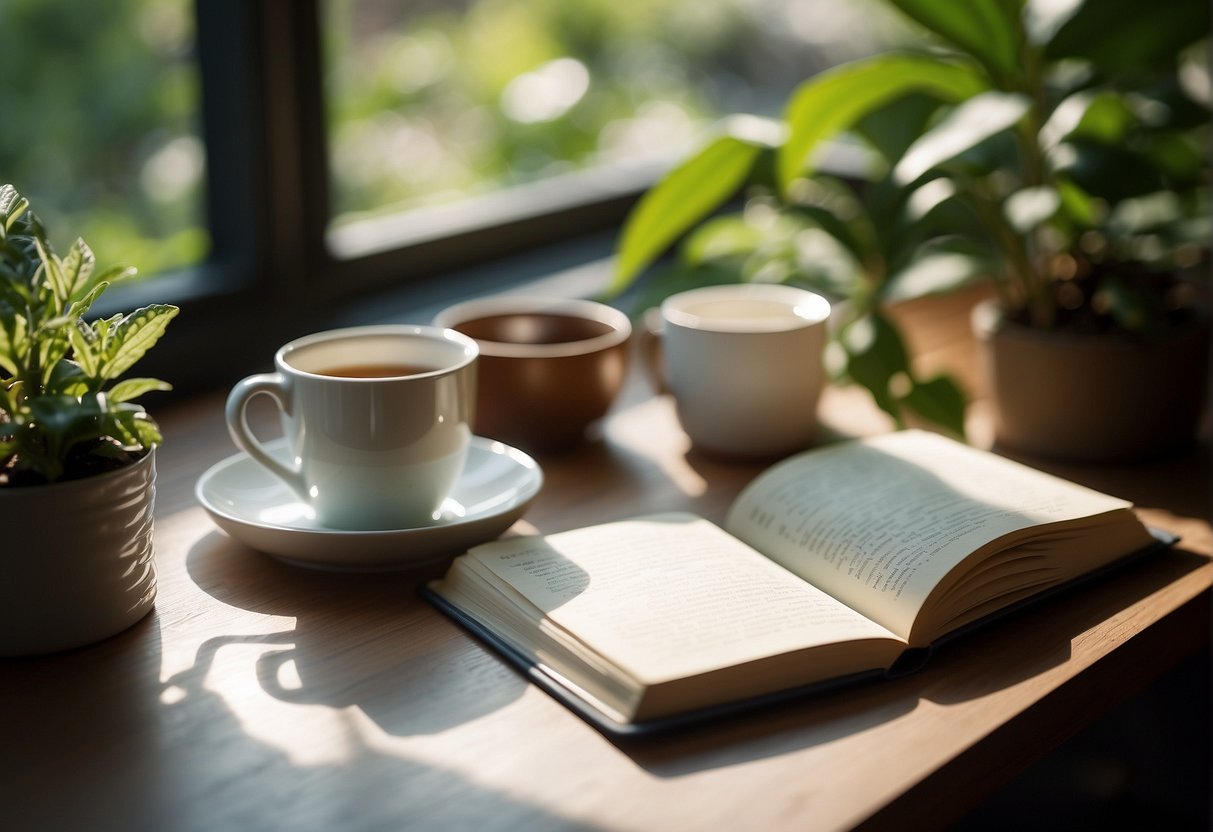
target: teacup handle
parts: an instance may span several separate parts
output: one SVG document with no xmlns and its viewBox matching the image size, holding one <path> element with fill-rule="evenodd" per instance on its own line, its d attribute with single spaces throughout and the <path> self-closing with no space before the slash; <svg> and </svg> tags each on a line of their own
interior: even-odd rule
<svg viewBox="0 0 1213 832">
<path fill-rule="evenodd" d="M 233 387 L 226 402 L 225 415 L 230 434 L 235 444 L 252 458 L 284 482 L 298 495 L 306 501 L 309 496 L 300 470 L 285 464 L 269 454 L 252 432 L 248 424 L 246 413 L 247 404 L 255 395 L 262 394 L 270 396 L 285 415 L 290 415 L 292 406 L 289 384 L 280 373 L 254 375 L 244 378 Z"/>
<path fill-rule="evenodd" d="M 647 378 L 657 394 L 664 394 L 670 392 L 665 371 L 663 344 L 663 335 L 664 327 L 660 308 L 651 308 L 644 313 L 642 325 L 637 328 L 638 351 Z"/>
</svg>

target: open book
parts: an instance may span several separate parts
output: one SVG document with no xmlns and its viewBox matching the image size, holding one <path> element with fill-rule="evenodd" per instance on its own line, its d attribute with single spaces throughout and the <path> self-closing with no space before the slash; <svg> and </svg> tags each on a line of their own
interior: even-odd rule
<svg viewBox="0 0 1213 832">
<path fill-rule="evenodd" d="M 931 433 L 906 431 L 824 447 L 787 459 L 759 475 L 734 501 L 723 529 L 690 513 L 648 516 L 555 534 L 493 541 L 456 558 L 444 579 L 428 587 L 431 599 L 507 655 L 584 716 L 609 729 L 635 727 L 836 680 L 888 673 L 902 656 L 1158 543 L 1137 518 L 1131 504 Z"/>
</svg>

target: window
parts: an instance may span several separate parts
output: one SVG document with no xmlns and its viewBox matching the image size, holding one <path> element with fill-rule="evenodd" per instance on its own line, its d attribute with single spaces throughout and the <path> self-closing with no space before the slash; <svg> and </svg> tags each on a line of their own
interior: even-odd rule
<svg viewBox="0 0 1213 832">
<path fill-rule="evenodd" d="M 827 65 L 875 49 L 891 35 L 886 17 L 873 17 L 871 4 L 834 0 L 576 0 L 97 0 L 8 0 L 0 9 L 7 47 L 0 52 L 0 177 L 27 193 L 53 230 L 86 237 L 104 263 L 133 262 L 153 278 L 110 294 L 121 308 L 155 300 L 180 301 L 184 311 L 153 358 L 167 366 L 147 368 L 185 388 L 226 383 L 251 367 L 264 366 L 271 349 L 287 338 L 331 324 L 333 310 L 355 298 L 594 231 L 611 234 L 637 196 L 721 112 L 775 113 L 791 86 Z"/>
<path fill-rule="evenodd" d="M 71 239 L 51 239 L 64 250 L 77 235 L 83 237 L 110 258 L 138 264 L 146 275 L 194 265 L 207 259 L 209 240 L 202 219 L 205 152 L 197 130 L 199 79 L 193 57 L 194 32 L 192 0 L 104 0 L 84 4 L 70 0 L 8 0 L 0 6 L 0 31 L 6 33 L 0 55 L 0 113 L 4 113 L 0 139 L 0 173 L 32 200 L 52 232 L 71 234 Z"/>
</svg>

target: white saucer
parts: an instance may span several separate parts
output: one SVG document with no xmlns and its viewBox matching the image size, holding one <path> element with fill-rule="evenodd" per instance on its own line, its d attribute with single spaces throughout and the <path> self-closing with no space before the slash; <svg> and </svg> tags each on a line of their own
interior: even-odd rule
<svg viewBox="0 0 1213 832">
<path fill-rule="evenodd" d="M 473 545 L 496 538 L 521 517 L 543 485 L 542 470 L 526 453 L 494 441 L 474 436 L 464 470 L 434 525 L 409 529 L 374 531 L 349 531 L 324 528 L 317 524 L 310 509 L 287 486 L 242 452 L 213 465 L 197 480 L 195 495 L 217 525 L 230 536 L 248 546 L 294 564 L 319 568 L 361 571 L 406 568 L 462 551 Z M 267 451 L 285 456 L 285 439 L 266 442 Z"/>
</svg>

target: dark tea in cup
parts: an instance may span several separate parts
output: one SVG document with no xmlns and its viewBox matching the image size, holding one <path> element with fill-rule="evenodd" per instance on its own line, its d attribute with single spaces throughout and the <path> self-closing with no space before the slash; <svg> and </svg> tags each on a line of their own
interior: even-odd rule
<svg viewBox="0 0 1213 832">
<path fill-rule="evenodd" d="M 332 367 L 327 367 L 316 370 L 315 374 L 338 378 L 396 378 L 422 374 L 436 371 L 441 368 L 437 366 L 418 364 L 388 363 L 365 363 L 361 364 L 348 364 Z"/>
</svg>

